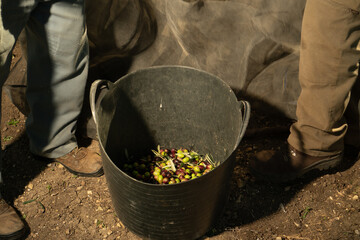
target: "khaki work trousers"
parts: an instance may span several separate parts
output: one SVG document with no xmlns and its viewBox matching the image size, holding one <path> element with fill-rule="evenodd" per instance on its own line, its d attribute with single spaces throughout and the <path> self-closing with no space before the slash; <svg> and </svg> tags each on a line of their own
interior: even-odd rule
<svg viewBox="0 0 360 240">
<path fill-rule="evenodd" d="M 359 97 L 360 88 L 358 76 L 358 70 L 360 55 L 359 41 L 360 37 L 360 0 L 307 0 L 302 25 L 299 72 L 299 79 L 302 90 L 298 100 L 296 113 L 298 121 L 291 126 L 288 140 L 289 144 L 300 151 L 313 156 L 328 156 L 337 154 L 343 151 L 345 141 L 350 144 L 356 146 L 360 145 L 359 132 Z"/>
</svg>

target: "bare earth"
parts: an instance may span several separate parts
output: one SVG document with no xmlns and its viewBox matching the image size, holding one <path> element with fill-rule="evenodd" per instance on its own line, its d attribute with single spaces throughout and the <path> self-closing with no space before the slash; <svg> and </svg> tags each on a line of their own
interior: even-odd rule
<svg viewBox="0 0 360 240">
<path fill-rule="evenodd" d="M 281 185 L 258 181 L 248 171 L 248 162 L 255 152 L 265 149 L 278 147 L 281 142 L 286 140 L 287 133 L 278 129 L 289 126 L 290 121 L 262 115 L 253 108 L 247 135 L 241 143 L 238 150 L 237 166 L 234 171 L 231 194 L 224 214 L 218 221 L 217 225 L 201 239 L 221 240 L 234 239 L 272 239 L 281 240 L 320 239 L 328 240 L 337 239 L 360 239 L 360 161 L 347 160 L 338 171 L 310 175 L 295 182 Z M 141 239 L 129 231 L 119 220 L 113 208 L 105 177 L 95 178 L 78 177 L 66 171 L 61 165 L 40 161 L 33 158 L 28 149 L 28 141 L 24 128 L 26 118 L 12 104 L 7 96 L 3 93 L 2 111 L 3 115 L 1 125 L 2 147 L 5 152 L 4 161 L 5 199 L 16 208 L 29 229 L 25 239 L 113 239 L 134 240 Z M 18 60 L 21 53 L 17 47 L 14 53 L 14 63 Z M 265 126 L 276 130 L 272 132 L 261 131 Z"/>
</svg>

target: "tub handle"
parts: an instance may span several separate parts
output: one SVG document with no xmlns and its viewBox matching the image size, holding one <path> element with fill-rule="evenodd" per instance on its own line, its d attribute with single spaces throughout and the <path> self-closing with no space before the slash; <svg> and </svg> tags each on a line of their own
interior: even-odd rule
<svg viewBox="0 0 360 240">
<path fill-rule="evenodd" d="M 238 143 L 238 145 L 244 136 L 249 122 L 250 116 L 251 107 L 249 102 L 248 101 L 240 100 L 239 103 L 240 107 L 243 111 L 242 118 L 242 124 L 239 137 Z"/>
<path fill-rule="evenodd" d="M 97 120 L 96 107 L 96 103 L 99 102 L 99 98 L 100 92 L 106 91 L 106 92 L 110 90 L 113 85 L 113 83 L 107 80 L 95 80 L 92 84 L 90 90 L 89 99 L 90 97 L 90 106 L 93 119 L 95 123 L 96 128 L 97 126 Z"/>
</svg>

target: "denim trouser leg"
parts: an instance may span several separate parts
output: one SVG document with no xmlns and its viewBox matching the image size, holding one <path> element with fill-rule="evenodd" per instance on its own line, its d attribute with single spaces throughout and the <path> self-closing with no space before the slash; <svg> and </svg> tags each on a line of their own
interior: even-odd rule
<svg viewBox="0 0 360 240">
<path fill-rule="evenodd" d="M 28 44 L 28 74 L 27 78 L 28 84 L 27 96 L 31 112 L 27 120 L 27 130 L 30 142 L 30 149 L 33 153 L 50 158 L 62 156 L 77 146 L 75 137 L 76 121 L 81 110 L 83 101 L 88 69 L 88 46 L 86 32 L 84 10 L 84 0 L 60 0 L 56 1 L 46 0 L 0 0 L 0 86 L 2 87 L 8 75 L 14 45 L 22 29 L 26 28 Z"/>
<path fill-rule="evenodd" d="M 30 141 L 30 151 L 36 154 L 52 158 L 61 156 L 69 152 L 77 146 L 75 137 L 76 123 L 82 107 L 88 70 L 88 48 L 85 24 L 84 7 L 84 1 L 52 1 L 39 3 L 30 16 L 26 29 L 26 34 L 28 42 L 28 76 L 27 97 L 31 112 L 28 117 L 26 126 Z"/>
</svg>

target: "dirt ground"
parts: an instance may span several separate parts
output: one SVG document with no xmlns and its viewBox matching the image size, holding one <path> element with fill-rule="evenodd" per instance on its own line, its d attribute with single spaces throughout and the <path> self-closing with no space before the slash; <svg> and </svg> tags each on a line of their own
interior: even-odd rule
<svg viewBox="0 0 360 240">
<path fill-rule="evenodd" d="M 235 239 L 267 239 L 283 240 L 318 239 L 330 240 L 341 239 L 360 239 L 360 162 L 348 158 L 337 172 L 316 173 L 289 184 L 274 184 L 256 180 L 248 170 L 248 162 L 258 150 L 278 147 L 281 142 L 286 140 L 287 128 L 291 122 L 286 119 L 278 119 L 258 112 L 253 108 L 247 135 L 242 141 L 237 151 L 237 160 L 232 182 L 230 197 L 224 213 L 214 228 L 209 231 L 202 239 L 220 240 Z M 66 171 L 61 165 L 40 161 L 33 158 L 28 149 L 28 140 L 24 129 L 26 117 L 15 108 L 7 96 L 3 94 L 1 131 L 4 154 L 4 163 L 5 199 L 16 208 L 28 228 L 26 239 L 114 239 L 133 240 L 140 239 L 126 228 L 119 220 L 113 208 L 105 177 L 93 178 L 78 177 Z M 22 52 L 17 48 L 14 53 L 14 63 L 18 59 Z"/>
</svg>

